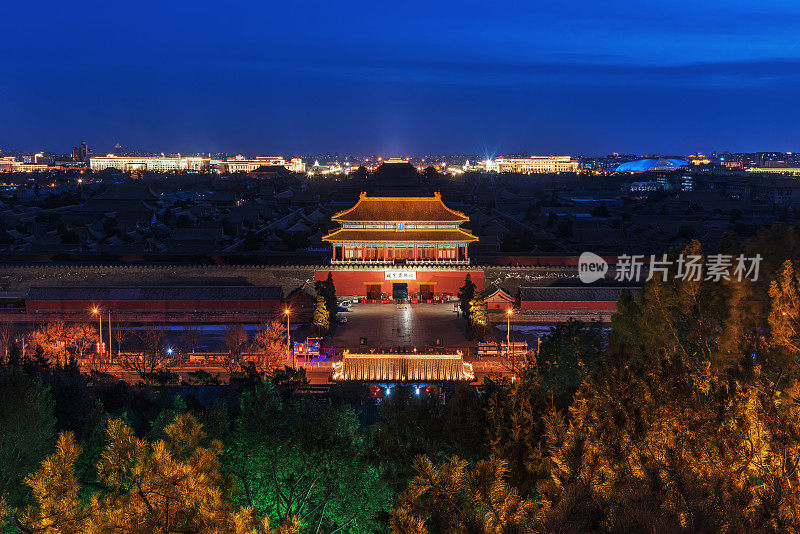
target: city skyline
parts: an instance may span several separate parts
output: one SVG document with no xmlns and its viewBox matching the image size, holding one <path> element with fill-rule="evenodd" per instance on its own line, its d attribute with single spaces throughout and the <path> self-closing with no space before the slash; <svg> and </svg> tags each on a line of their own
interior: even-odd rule
<svg viewBox="0 0 800 534">
<path fill-rule="evenodd" d="M 237 2 L 215 17 L 208 16 L 214 4 L 172 5 L 139 4 L 134 11 L 119 5 L 89 3 L 80 11 L 52 3 L 11 5 L 7 16 L 17 21 L 0 39 L 4 51 L 0 92 L 9 128 L 0 133 L 0 146 L 17 151 L 34 145 L 65 146 L 80 138 L 92 145 L 157 146 L 168 152 L 258 152 L 264 145 L 277 152 L 358 151 L 389 154 L 433 153 L 651 153 L 654 148 L 665 153 L 729 151 L 790 150 L 797 144 L 793 128 L 799 113 L 793 104 L 800 77 L 800 55 L 794 29 L 800 9 L 790 2 L 734 3 L 708 2 L 700 6 L 681 1 L 663 7 L 622 1 L 611 6 L 579 1 L 566 4 L 531 7 L 508 2 L 487 11 L 475 3 L 407 4 L 396 10 L 360 2 L 331 6 L 316 2 L 304 7 Z"/>
</svg>

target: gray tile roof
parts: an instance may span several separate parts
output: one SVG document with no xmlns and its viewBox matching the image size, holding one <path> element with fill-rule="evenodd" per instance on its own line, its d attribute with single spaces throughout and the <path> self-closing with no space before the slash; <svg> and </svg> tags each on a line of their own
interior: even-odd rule
<svg viewBox="0 0 800 534">
<path fill-rule="evenodd" d="M 78 301 L 92 301 L 100 303 L 104 301 L 143 300 L 163 301 L 176 300 L 200 301 L 227 300 L 235 301 L 252 300 L 282 300 L 283 292 L 281 286 L 164 286 L 120 287 L 72 287 L 56 286 L 54 287 L 30 287 L 27 293 L 26 300 L 55 300 Z"/>
<path fill-rule="evenodd" d="M 583 301 L 614 302 L 618 300 L 620 294 L 623 290 L 627 290 L 632 293 L 636 293 L 641 288 L 635 287 L 607 287 L 577 286 L 575 287 L 520 287 L 519 292 L 520 300 L 523 301 L 579 302 Z"/>
</svg>

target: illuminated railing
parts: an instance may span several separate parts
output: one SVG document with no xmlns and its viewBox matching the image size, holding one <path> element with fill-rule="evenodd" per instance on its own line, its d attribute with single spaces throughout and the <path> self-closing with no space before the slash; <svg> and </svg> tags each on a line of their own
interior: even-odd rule
<svg viewBox="0 0 800 534">
<path fill-rule="evenodd" d="M 474 381 L 474 372 L 471 364 L 463 361 L 463 354 L 459 351 L 449 354 L 355 354 L 345 351 L 341 362 L 334 363 L 332 381 L 395 382 L 446 381 Z"/>
</svg>

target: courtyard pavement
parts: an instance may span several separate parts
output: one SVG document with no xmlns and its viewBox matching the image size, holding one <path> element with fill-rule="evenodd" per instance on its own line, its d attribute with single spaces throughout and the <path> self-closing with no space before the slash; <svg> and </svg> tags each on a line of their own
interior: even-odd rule
<svg viewBox="0 0 800 534">
<path fill-rule="evenodd" d="M 403 347 L 423 349 L 433 347 L 437 338 L 441 338 L 443 347 L 456 349 L 468 347 L 475 344 L 467 337 L 466 324 L 462 318 L 456 316 L 453 303 L 425 303 L 401 305 L 387 304 L 357 303 L 352 306 L 349 311 L 339 313 L 338 317 L 347 317 L 348 322 L 344 324 L 337 324 L 335 331 L 325 342 L 325 346 L 354 349 L 360 347 L 359 342 L 361 337 L 367 337 L 367 347 L 390 349 L 394 347 Z"/>
</svg>

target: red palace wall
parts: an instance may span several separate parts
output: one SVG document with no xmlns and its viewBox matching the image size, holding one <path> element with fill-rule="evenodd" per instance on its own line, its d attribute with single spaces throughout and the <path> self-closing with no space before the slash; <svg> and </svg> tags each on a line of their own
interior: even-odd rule
<svg viewBox="0 0 800 534">
<path fill-rule="evenodd" d="M 484 290 L 484 272 L 480 270 L 432 270 L 428 271 L 422 270 L 416 271 L 416 280 L 385 280 L 384 270 L 357 270 L 332 268 L 316 271 L 316 281 L 327 279 L 328 272 L 332 273 L 337 295 L 344 296 L 354 295 L 365 297 L 368 284 L 381 284 L 381 293 L 391 296 L 394 282 L 403 282 L 408 284 L 408 294 L 412 295 L 420 292 L 419 284 L 432 284 L 434 295 L 438 296 L 447 294 L 456 295 L 463 284 L 466 276 L 469 273 L 479 292 Z"/>
</svg>

